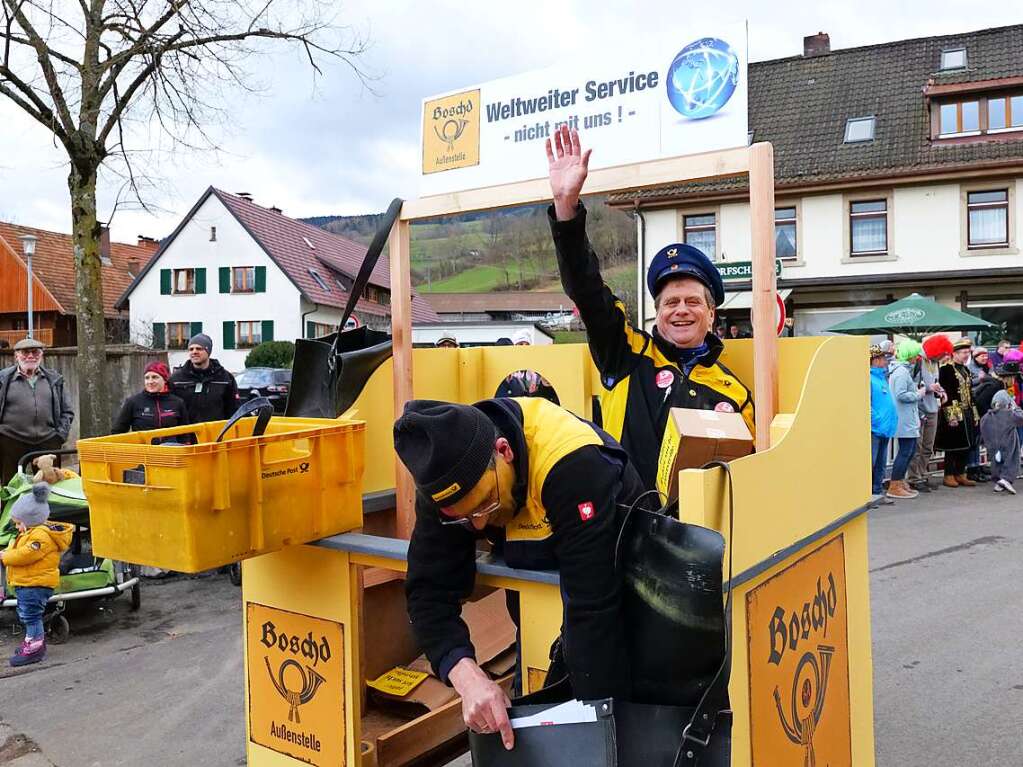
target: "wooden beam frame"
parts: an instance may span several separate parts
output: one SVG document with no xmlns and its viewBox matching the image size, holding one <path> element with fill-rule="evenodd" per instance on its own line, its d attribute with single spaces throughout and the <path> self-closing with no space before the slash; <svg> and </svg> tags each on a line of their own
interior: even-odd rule
<svg viewBox="0 0 1023 767">
<path fill-rule="evenodd" d="M 774 169 L 772 144 L 761 142 L 750 146 L 594 170 L 589 173 L 585 188 L 585 195 L 604 194 L 744 174 L 750 176 L 751 232 L 753 272 L 753 309 L 751 313 L 754 339 L 756 426 L 755 439 L 758 451 L 770 448 L 770 425 L 777 410 L 777 333 L 775 317 Z M 410 257 L 410 223 L 418 220 L 542 202 L 551 198 L 548 178 L 532 180 L 406 201 L 389 237 L 394 368 L 394 408 L 396 416 L 401 413 L 406 402 L 413 398 L 412 367 Z M 414 522 L 414 486 L 401 463 L 396 464 L 397 536 L 408 539 Z"/>
</svg>

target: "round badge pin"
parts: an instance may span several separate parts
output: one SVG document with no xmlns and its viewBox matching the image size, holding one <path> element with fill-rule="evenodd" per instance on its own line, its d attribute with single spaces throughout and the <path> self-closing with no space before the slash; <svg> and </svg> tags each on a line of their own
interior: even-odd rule
<svg viewBox="0 0 1023 767">
<path fill-rule="evenodd" d="M 663 389 L 669 388 L 674 383 L 674 373 L 668 370 L 663 370 L 658 372 L 655 379 L 657 387 Z"/>
<path fill-rule="evenodd" d="M 731 403 L 725 402 L 720 402 L 715 405 L 714 410 L 720 412 L 734 413 L 735 409 Z"/>
</svg>

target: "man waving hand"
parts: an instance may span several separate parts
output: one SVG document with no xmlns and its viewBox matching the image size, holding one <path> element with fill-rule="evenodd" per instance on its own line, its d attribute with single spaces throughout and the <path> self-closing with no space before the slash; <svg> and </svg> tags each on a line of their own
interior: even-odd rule
<svg viewBox="0 0 1023 767">
<path fill-rule="evenodd" d="M 647 286 L 654 299 L 657 317 L 651 333 L 632 327 L 623 303 L 612 293 L 600 276 L 598 260 L 586 236 L 586 211 L 579 198 L 587 176 L 591 150 L 582 150 L 578 132 L 563 126 L 546 145 L 553 202 L 548 211 L 563 288 L 576 305 L 586 327 L 591 355 L 600 373 L 604 391 L 601 398 L 604 428 L 621 443 L 634 463 L 646 488 L 654 488 L 661 442 L 670 409 L 677 407 L 741 413 L 752 434 L 754 427 L 751 391 L 717 359 L 723 350 L 723 343 L 712 333 L 716 309 L 724 300 L 723 284 L 719 272 L 709 258 L 696 248 L 683 243 L 669 243 L 653 257 L 647 275 Z"/>
</svg>

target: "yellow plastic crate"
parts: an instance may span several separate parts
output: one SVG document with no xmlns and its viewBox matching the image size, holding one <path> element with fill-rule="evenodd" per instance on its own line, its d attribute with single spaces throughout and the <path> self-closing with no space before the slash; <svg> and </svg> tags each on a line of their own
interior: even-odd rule
<svg viewBox="0 0 1023 767">
<path fill-rule="evenodd" d="M 93 551 L 100 556 L 182 572 L 199 572 L 294 544 L 301 544 L 362 526 L 362 481 L 364 466 L 364 422 L 358 421 L 273 417 L 261 437 L 252 437 L 255 418 L 242 418 L 219 444 L 214 441 L 226 422 L 214 422 L 80 440 L 77 445 L 85 494 L 89 503 Z M 200 444 L 184 446 L 154 445 L 152 439 L 194 432 Z M 142 484 L 125 483 L 125 471 L 144 467 Z"/>
</svg>

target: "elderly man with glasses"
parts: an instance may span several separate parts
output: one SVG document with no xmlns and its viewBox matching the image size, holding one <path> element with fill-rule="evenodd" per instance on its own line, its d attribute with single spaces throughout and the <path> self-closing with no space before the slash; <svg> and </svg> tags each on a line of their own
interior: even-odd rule
<svg viewBox="0 0 1023 767">
<path fill-rule="evenodd" d="M 27 452 L 59 449 L 68 437 L 74 416 L 69 394 L 65 388 L 63 376 L 42 367 L 44 345 L 37 340 L 29 338 L 17 342 L 14 347 L 15 364 L 0 370 L 0 481 L 5 485 L 16 472 L 18 460 Z"/>
<path fill-rule="evenodd" d="M 438 401 L 411 400 L 393 428 L 396 452 L 411 474 L 417 489 L 416 520 L 408 551 L 407 604 L 413 632 L 439 678 L 451 684 L 462 698 L 465 724 L 476 732 L 501 732 L 506 748 L 512 748 L 513 737 L 506 710 L 508 696 L 478 667 L 467 629 L 460 617 L 461 605 L 474 591 L 477 540 L 488 539 L 510 567 L 559 570 L 564 610 L 562 658 L 575 697 L 585 699 L 630 695 L 631 677 L 621 610 L 621 583 L 614 566 L 614 552 L 624 512 L 643 494 L 642 482 L 622 447 L 604 431 L 541 398 L 488 399 L 470 406 Z"/>
</svg>

